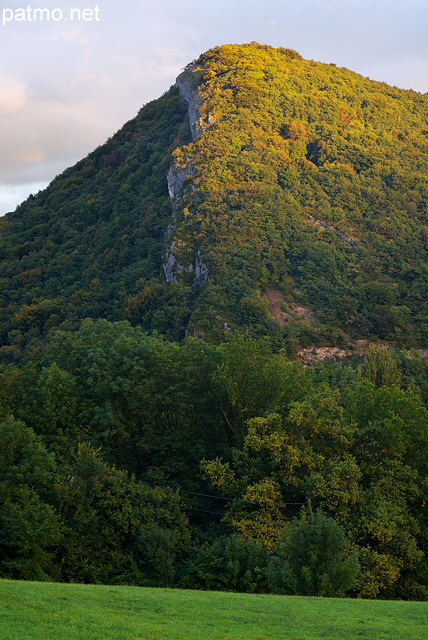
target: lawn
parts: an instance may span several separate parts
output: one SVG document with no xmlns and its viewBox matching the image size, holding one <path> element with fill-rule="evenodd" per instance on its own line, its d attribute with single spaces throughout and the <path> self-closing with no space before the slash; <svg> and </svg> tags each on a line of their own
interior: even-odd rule
<svg viewBox="0 0 428 640">
<path fill-rule="evenodd" d="M 336 640 L 428 640 L 428 604 L 419 602 L 376 601 L 259 595 L 110 586 L 23 582 L 0 580 L 0 640 L 209 640 L 281 640 Z"/>
</svg>

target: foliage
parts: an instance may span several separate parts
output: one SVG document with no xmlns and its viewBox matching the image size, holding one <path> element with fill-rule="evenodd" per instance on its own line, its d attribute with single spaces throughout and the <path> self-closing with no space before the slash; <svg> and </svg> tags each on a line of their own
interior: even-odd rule
<svg viewBox="0 0 428 640">
<path fill-rule="evenodd" d="M 297 526 L 299 510 L 309 500 L 342 527 L 359 553 L 362 573 L 358 594 L 367 597 L 427 597 L 427 577 L 423 567 L 427 548 L 426 481 L 428 474 L 428 415 L 414 384 L 403 390 L 396 383 L 375 385 L 350 365 L 324 366 L 313 372 L 271 348 L 268 342 L 234 334 L 219 347 L 190 338 L 180 346 L 123 322 L 86 321 L 77 332 L 55 331 L 43 352 L 22 366 L 4 364 L 0 371 L 2 427 L 2 502 L 1 511 L 2 576 L 72 581 L 193 586 L 199 588 L 269 590 L 264 571 L 267 552 L 273 553 L 284 532 Z M 223 526 L 211 535 L 209 521 L 223 519 Z M 369 356 L 365 372 L 373 367 Z M 381 355 L 388 364 L 391 355 Z"/>
<path fill-rule="evenodd" d="M 318 511 L 310 522 L 306 513 L 294 524 L 284 529 L 284 534 L 277 543 L 274 568 L 272 570 L 272 581 L 275 588 L 281 592 L 292 593 L 299 595 L 336 597 L 342 597 L 356 586 L 360 569 L 357 552 L 351 550 L 351 544 L 346 538 L 345 530 L 333 519 L 326 516 L 322 511 Z"/>
<path fill-rule="evenodd" d="M 64 536 L 61 547 L 61 567 L 63 580 L 74 582 L 169 585 L 174 576 L 174 560 L 190 545 L 186 519 L 181 510 L 179 497 L 175 492 L 142 484 L 104 463 L 99 452 L 89 445 L 82 444 L 77 452 L 76 461 L 69 476 L 57 485 L 57 507 L 64 524 Z"/>
<path fill-rule="evenodd" d="M 161 98 L 144 106 L 136 117 L 127 124 L 103 145 L 55 179 L 47 189 L 29 199 L 14 212 L 0 219 L 0 241 L 2 260 L 0 264 L 1 297 L 0 314 L 3 361 L 19 358 L 25 345 L 31 343 L 33 347 L 48 333 L 58 328 L 69 329 L 76 327 L 82 319 L 89 317 L 108 317 L 112 320 L 130 316 L 148 329 L 159 328 L 171 338 L 181 337 L 184 332 L 185 313 L 175 291 L 165 285 L 160 277 L 165 230 L 171 215 L 166 176 L 172 158 L 171 151 L 179 144 L 188 140 L 189 132 L 185 119 L 185 107 L 174 87 Z M 146 318 L 138 312 L 138 300 L 143 292 L 152 299 Z M 178 309 L 183 319 L 170 320 Z"/>
<path fill-rule="evenodd" d="M 242 328 L 256 337 L 269 336 L 279 347 L 294 349 L 300 344 L 353 342 L 358 338 L 380 339 L 415 348 L 426 345 L 426 303 L 427 143 L 427 96 L 369 80 L 343 68 L 305 60 L 295 51 L 252 44 L 215 47 L 187 66 L 181 80 L 199 95 L 198 137 L 190 141 L 185 102 L 174 88 L 146 106 L 107 142 L 55 179 L 49 187 L 3 218 L 0 227 L 2 297 L 0 311 L 3 362 L 20 361 L 23 349 L 38 349 L 49 331 L 75 329 L 84 318 L 127 319 L 149 331 L 157 330 L 171 340 L 181 340 L 188 332 L 220 343 L 229 328 Z M 283 294 L 285 305 L 307 305 L 312 313 L 312 321 L 287 313 L 280 325 L 272 316 L 263 294 L 272 289 Z M 172 162 L 186 179 L 173 207 L 167 191 L 167 174 Z M 162 268 L 167 242 L 178 262 L 178 283 L 166 283 Z M 208 278 L 203 286 L 195 277 L 197 264 L 203 265 Z"/>
<path fill-rule="evenodd" d="M 427 599 L 428 502 L 428 380 L 426 359 L 426 316 L 427 96 L 374 82 L 347 70 L 302 59 L 296 51 L 253 44 L 214 48 L 186 67 L 180 81 L 198 93 L 198 136 L 191 140 L 186 104 L 175 87 L 144 108 L 107 142 L 0 221 L 0 361 L 0 576 L 17 578 L 256 591 L 270 590 L 265 567 L 270 554 L 277 554 L 280 588 L 332 595 L 350 590 L 358 553 L 361 575 L 351 592 L 362 597 Z M 322 531 L 346 554 L 321 568 Z M 301 538 L 312 551 L 304 576 L 286 557 L 300 558 L 295 541 Z M 333 359 L 309 367 L 300 360 L 319 357 L 313 347 L 326 347 Z M 163 261 L 174 254 L 177 282 L 166 282 Z M 317 515 L 312 526 L 300 514 L 310 501 Z M 179 189 L 173 202 L 169 196 L 168 180 Z M 345 362 L 333 362 L 343 354 L 352 355 Z"/>
<path fill-rule="evenodd" d="M 297 302 L 296 287 L 315 313 L 317 329 L 335 327 L 355 337 L 376 337 L 412 346 L 424 344 L 426 308 L 423 302 L 427 184 L 425 179 L 427 142 L 425 132 L 427 96 L 371 81 L 347 70 L 306 60 L 278 49 L 252 43 L 248 45 L 230 45 L 212 48 L 186 69 L 185 79 L 197 83 L 201 104 L 199 126 L 201 133 L 193 142 L 173 152 L 178 166 L 191 174 L 192 189 L 186 187 L 176 213 L 174 244 L 184 249 L 179 257 L 185 265 L 197 251 L 204 256 L 215 289 L 217 313 L 228 323 L 249 326 L 254 333 L 277 334 L 260 302 L 260 292 L 272 287 L 281 290 L 288 278 L 294 279 L 294 287 L 287 292 L 287 302 Z"/>
<path fill-rule="evenodd" d="M 9 418 L 0 423 L 0 573 L 5 577 L 33 580 L 47 580 L 57 578 L 59 573 L 54 561 L 53 552 L 61 537 L 61 529 L 59 519 L 51 503 L 52 495 L 52 484 L 56 467 L 54 455 L 49 454 L 41 441 L 32 430 L 13 418 Z"/>
<path fill-rule="evenodd" d="M 370 345 L 368 353 L 368 356 L 365 363 L 365 373 L 368 380 L 378 387 L 396 385 L 400 386 L 401 377 L 397 367 L 397 363 L 384 347 L 379 347 L 374 345 Z"/>
<path fill-rule="evenodd" d="M 218 537 L 212 542 L 207 542 L 197 548 L 183 567 L 183 576 L 180 585 L 185 588 L 226 591 L 253 592 L 268 592 L 268 584 L 266 571 L 269 560 L 269 555 L 263 545 L 235 535 L 227 537 Z"/>
</svg>

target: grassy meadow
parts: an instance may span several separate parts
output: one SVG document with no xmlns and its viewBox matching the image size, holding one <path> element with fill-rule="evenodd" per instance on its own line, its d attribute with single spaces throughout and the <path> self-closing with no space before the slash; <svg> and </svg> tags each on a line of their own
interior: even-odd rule
<svg viewBox="0 0 428 640">
<path fill-rule="evenodd" d="M 0 580 L 0 640 L 206 640 L 210 639 L 223 640 L 322 640 L 426 640 L 428 636 L 428 604 L 420 602 L 380 601 L 279 596 L 143 588 L 131 587 L 27 582 Z"/>
</svg>

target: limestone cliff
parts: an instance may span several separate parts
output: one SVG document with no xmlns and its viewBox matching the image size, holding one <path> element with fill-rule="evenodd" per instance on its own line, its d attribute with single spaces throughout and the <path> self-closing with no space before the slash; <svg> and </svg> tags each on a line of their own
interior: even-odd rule
<svg viewBox="0 0 428 640">
<path fill-rule="evenodd" d="M 209 281 L 208 269 L 202 258 L 199 250 L 193 262 L 187 265 L 180 264 L 177 258 L 177 253 L 183 249 L 183 243 L 174 238 L 176 227 L 175 221 L 178 202 L 183 194 L 184 182 L 195 172 L 191 164 L 183 168 L 174 163 L 170 168 L 167 175 L 168 190 L 173 206 L 173 223 L 168 226 L 166 237 L 167 247 L 163 268 L 167 282 L 177 282 L 180 275 L 194 272 L 194 285 L 201 286 Z M 200 125 L 200 109 L 201 103 L 196 84 L 191 75 L 191 71 L 187 69 L 177 77 L 176 84 L 181 96 L 188 104 L 188 112 L 189 124 L 193 141 L 204 130 Z"/>
<path fill-rule="evenodd" d="M 178 76 L 175 83 L 181 95 L 188 103 L 188 111 L 189 123 L 192 136 L 193 140 L 202 132 L 202 128 L 200 125 L 200 112 L 201 102 L 196 86 L 189 69 L 187 69 Z"/>
</svg>

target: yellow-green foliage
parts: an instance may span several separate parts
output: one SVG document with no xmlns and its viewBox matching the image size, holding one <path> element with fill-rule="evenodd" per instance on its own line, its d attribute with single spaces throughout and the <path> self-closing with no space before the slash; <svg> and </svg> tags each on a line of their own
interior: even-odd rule
<svg viewBox="0 0 428 640">
<path fill-rule="evenodd" d="M 244 295 L 245 285 L 252 291 L 279 284 L 286 274 L 292 275 L 316 311 L 319 321 L 361 334 L 372 334 L 391 339 L 408 339 L 409 327 L 420 340 L 421 318 L 410 317 L 422 311 L 419 298 L 423 278 L 419 270 L 422 266 L 428 194 L 427 130 L 428 96 L 406 91 L 364 78 L 346 69 L 302 59 L 296 52 L 251 43 L 247 45 L 229 45 L 212 49 L 187 68 L 187 76 L 197 85 L 201 102 L 198 138 L 174 152 L 177 164 L 192 170 L 192 190 L 187 190 L 177 217 L 176 243 L 184 248 L 181 260 L 186 261 L 199 249 L 207 262 L 213 282 L 224 287 L 216 302 L 229 318 L 236 319 L 230 298 Z M 230 282 L 239 278 L 238 295 L 230 291 Z M 382 296 L 381 287 L 389 287 L 388 296 Z"/>
<path fill-rule="evenodd" d="M 214 47 L 185 69 L 184 78 L 199 95 L 199 136 L 191 143 L 186 104 L 175 87 L 146 107 L 107 142 L 0 221 L 1 355 L 3 361 L 18 360 L 26 343 L 37 349 L 47 332 L 76 327 L 83 318 L 125 319 L 173 339 L 182 339 L 186 332 L 221 342 L 228 328 L 243 328 L 256 336 L 269 335 L 277 345 L 343 344 L 356 338 L 378 338 L 416 347 L 426 345 L 426 267 L 428 180 L 428 96 L 394 88 L 332 65 L 305 60 L 293 50 L 252 44 Z M 278 324 L 270 314 L 267 299 L 260 295 L 270 288 L 287 297 L 286 304 L 309 306 L 310 322 L 301 317 Z M 167 246 L 172 246 L 181 267 L 191 267 L 202 260 L 208 271 L 206 286 L 195 286 L 195 269 L 181 269 L 179 286 L 166 284 L 162 266 Z M 188 170 L 183 196 L 173 211 L 167 188 L 167 174 L 172 162 Z"/>
</svg>

